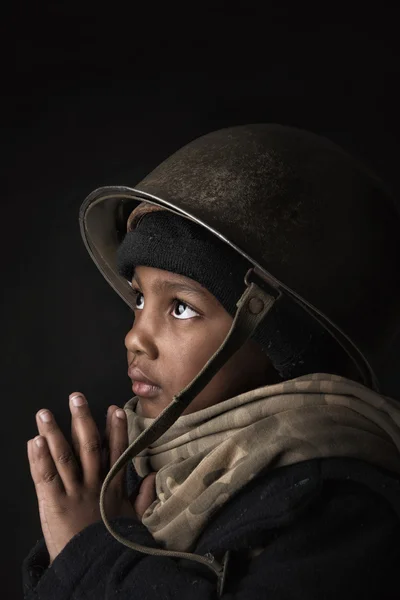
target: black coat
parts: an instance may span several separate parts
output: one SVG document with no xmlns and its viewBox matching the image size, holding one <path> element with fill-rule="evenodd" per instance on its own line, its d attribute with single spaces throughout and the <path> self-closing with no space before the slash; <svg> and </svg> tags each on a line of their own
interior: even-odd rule
<svg viewBox="0 0 400 600">
<path fill-rule="evenodd" d="M 350 459 L 315 459 L 261 474 L 218 511 L 203 532 L 194 551 L 203 555 L 210 552 L 219 560 L 226 550 L 232 550 L 222 598 L 226 600 L 306 600 L 392 600 L 400 598 L 400 477 L 361 461 Z M 26 599 L 49 600 L 159 600 L 168 599 L 189 600 L 209 600 L 217 598 L 216 577 L 209 569 L 191 561 L 144 555 L 128 548 L 116 541 L 100 521 L 84 529 L 72 539 L 49 567 L 49 556 L 43 539 L 38 542 L 23 563 L 23 586 Z M 136 519 L 120 518 L 112 522 L 123 536 L 140 544 L 157 547 L 156 542 L 145 527 Z M 248 561 L 248 548 L 264 547 L 259 555 Z"/>
</svg>

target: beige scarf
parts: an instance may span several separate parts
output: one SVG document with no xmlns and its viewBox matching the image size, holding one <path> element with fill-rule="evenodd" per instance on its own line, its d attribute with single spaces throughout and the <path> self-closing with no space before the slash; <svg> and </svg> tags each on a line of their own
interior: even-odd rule
<svg viewBox="0 0 400 600">
<path fill-rule="evenodd" d="M 347 457 L 360 459 L 400 474 L 400 404 L 388 397 L 381 396 L 362 385 L 335 375 L 317 373 L 253 390 L 192 414 L 181 416 L 159 440 L 132 461 L 140 477 L 156 470 L 156 499 L 144 513 L 142 521 L 159 543 L 169 550 L 192 551 L 198 537 L 214 513 L 229 499 L 266 467 L 273 469 L 314 458 L 331 457 Z M 155 420 L 141 416 L 139 399 L 135 396 L 124 406 L 128 419 L 129 444 Z"/>
</svg>

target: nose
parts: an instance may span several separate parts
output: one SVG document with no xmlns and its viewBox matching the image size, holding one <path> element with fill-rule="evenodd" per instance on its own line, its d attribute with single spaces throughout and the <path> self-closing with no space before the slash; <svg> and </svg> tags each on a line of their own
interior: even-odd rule
<svg viewBox="0 0 400 600">
<path fill-rule="evenodd" d="M 156 333 L 154 321 L 144 314 L 139 313 L 135 317 L 134 321 L 130 330 L 125 337 L 125 345 L 129 355 L 130 352 L 135 355 L 144 354 L 151 360 L 155 360 L 158 356 L 158 349 L 155 336 Z"/>
</svg>

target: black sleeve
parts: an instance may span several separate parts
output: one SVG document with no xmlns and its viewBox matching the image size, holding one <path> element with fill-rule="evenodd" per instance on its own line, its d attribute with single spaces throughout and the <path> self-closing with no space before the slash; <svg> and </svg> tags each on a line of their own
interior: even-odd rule
<svg viewBox="0 0 400 600">
<path fill-rule="evenodd" d="M 25 560 L 23 566 L 23 576 L 24 598 L 28 600 L 126 600 L 152 598 L 159 600 L 168 598 L 215 599 L 216 577 L 201 576 L 196 568 L 189 567 L 184 568 L 174 559 L 163 557 L 153 557 L 136 552 L 119 543 L 108 531 L 101 521 L 86 528 L 72 539 L 49 567 L 49 556 L 43 540 L 39 541 Z M 143 545 L 157 547 L 154 539 L 141 523 L 134 519 L 120 518 L 112 522 L 116 529 L 125 537 Z"/>
<path fill-rule="evenodd" d="M 259 521 L 255 526 L 260 529 L 246 538 L 253 545 L 265 548 L 244 567 L 244 561 L 240 561 L 240 552 L 236 557 L 236 564 L 231 564 L 230 574 L 235 573 L 239 580 L 237 584 L 228 581 L 228 587 L 233 593 L 233 598 L 243 600 L 267 598 L 280 600 L 400 600 L 399 570 L 400 566 L 400 520 L 388 502 L 380 495 L 360 484 L 350 481 L 336 482 L 325 482 L 319 495 L 303 514 L 286 526 L 266 532 Z"/>
<path fill-rule="evenodd" d="M 400 529 L 398 520 L 385 500 L 358 484 L 344 482 L 337 484 L 326 484 L 318 500 L 290 524 L 275 530 L 259 520 L 254 523 L 255 538 L 247 529 L 246 539 L 264 546 L 264 550 L 243 569 L 244 560 L 230 568 L 223 600 L 262 600 L 269 598 L 276 600 L 376 600 L 392 600 L 400 598 L 396 580 L 400 562 L 399 551 Z M 74 537 L 48 568 L 48 557 L 39 543 L 24 563 L 24 587 L 26 600 L 81 600 L 86 599 L 107 600 L 164 600 L 168 599 L 191 600 L 217 600 L 216 579 L 209 570 L 203 571 L 189 561 L 178 561 L 171 558 L 150 556 L 135 552 L 122 545 L 109 534 L 103 523 L 99 522 L 90 526 Z M 156 543 L 146 528 L 136 520 L 120 518 L 113 523 L 121 534 L 143 545 L 156 547 Z"/>
</svg>

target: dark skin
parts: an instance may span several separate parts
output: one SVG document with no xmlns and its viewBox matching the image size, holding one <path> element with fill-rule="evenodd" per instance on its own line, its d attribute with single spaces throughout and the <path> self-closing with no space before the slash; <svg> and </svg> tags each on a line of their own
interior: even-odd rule
<svg viewBox="0 0 400 600">
<path fill-rule="evenodd" d="M 71 428 L 73 447 L 68 443 L 49 410 L 43 409 L 36 414 L 36 419 L 39 435 L 28 441 L 27 447 L 31 473 L 37 496 L 42 530 L 50 558 L 50 565 L 74 535 L 90 525 L 100 520 L 99 497 L 105 473 L 116 461 L 128 445 L 127 426 L 125 413 L 115 405 L 108 407 L 106 434 L 110 451 L 110 465 L 103 464 L 99 431 L 92 417 L 86 400 L 82 394 L 76 392 L 70 395 L 70 407 L 72 419 Z M 106 497 L 106 513 L 110 519 L 117 516 L 140 517 L 154 499 L 154 475 L 142 484 L 142 494 L 135 499 L 126 497 L 123 469 L 110 482 L 110 490 Z M 75 407 L 72 399 L 77 396 L 83 399 L 83 404 Z M 43 421 L 42 416 L 50 420 Z"/>
<path fill-rule="evenodd" d="M 143 415 L 154 418 L 171 402 L 173 396 L 191 381 L 221 344 L 232 325 L 232 318 L 210 292 L 193 280 L 166 271 L 140 266 L 136 270 L 132 285 L 134 289 L 135 318 L 132 327 L 125 338 L 128 364 L 139 367 L 146 377 L 155 383 L 151 398 L 138 395 Z M 42 530 L 52 563 L 70 540 L 87 526 L 100 520 L 99 498 L 104 476 L 128 446 L 127 422 L 125 412 L 114 405 L 108 407 L 106 437 L 110 452 L 109 464 L 105 464 L 102 456 L 99 430 L 91 415 L 87 401 L 81 392 L 74 392 L 70 396 L 72 446 L 68 443 L 49 410 L 43 408 L 35 414 L 39 435 L 28 442 L 28 458 L 38 500 Z M 269 360 L 254 342 L 248 341 L 226 364 L 186 409 L 185 413 L 197 411 L 249 390 L 280 381 Z M 111 481 L 106 498 L 105 506 L 107 517 L 126 516 L 140 519 L 145 511 L 155 499 L 154 472 L 143 480 L 138 496 L 127 498 L 125 487 L 125 473 L 122 469 Z M 74 405 L 73 397 L 82 397 L 81 405 Z"/>
<path fill-rule="evenodd" d="M 131 329 L 125 337 L 128 364 L 137 365 L 149 379 L 157 383 L 160 389 L 156 397 L 149 399 L 138 395 L 144 417 L 156 418 L 171 401 L 173 396 L 185 387 L 197 374 L 222 343 L 234 320 L 209 291 L 191 279 L 154 268 L 138 266 L 132 281 L 133 292 L 136 296 L 135 320 Z M 249 340 L 220 370 L 183 413 L 188 414 L 215 404 L 244 392 L 280 380 L 267 357 L 255 342 Z"/>
</svg>

